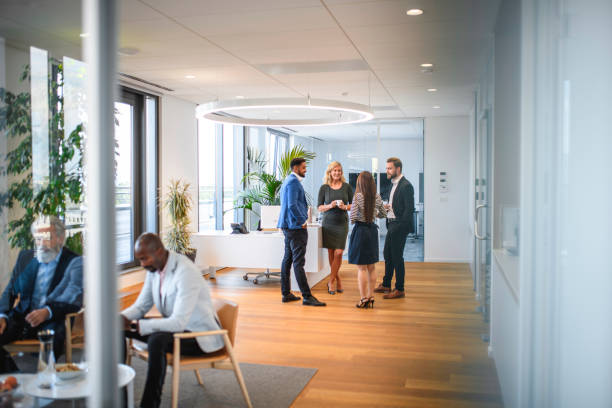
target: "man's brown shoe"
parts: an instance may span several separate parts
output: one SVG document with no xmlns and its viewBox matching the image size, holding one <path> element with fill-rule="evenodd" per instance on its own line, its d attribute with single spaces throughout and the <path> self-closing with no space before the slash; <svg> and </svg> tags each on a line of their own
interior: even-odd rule
<svg viewBox="0 0 612 408">
<path fill-rule="evenodd" d="M 384 287 L 381 283 L 380 285 L 376 287 L 373 291 L 376 293 L 388 293 L 390 292 L 390 288 L 386 287 Z"/>
<path fill-rule="evenodd" d="M 405 298 L 405 293 L 404 291 L 400 291 L 396 289 L 391 292 L 383 296 L 384 299 Z"/>
</svg>

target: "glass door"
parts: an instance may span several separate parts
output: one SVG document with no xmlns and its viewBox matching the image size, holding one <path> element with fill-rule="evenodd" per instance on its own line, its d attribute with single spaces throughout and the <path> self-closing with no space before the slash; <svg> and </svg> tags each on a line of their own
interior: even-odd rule
<svg viewBox="0 0 612 408">
<path fill-rule="evenodd" d="M 478 120 L 475 146 L 476 150 L 475 189 L 476 194 L 474 214 L 475 224 L 475 278 L 477 298 L 480 304 L 479 309 L 483 315 L 484 320 L 488 322 L 490 317 L 491 256 L 491 213 L 490 204 L 491 190 L 490 186 L 491 176 L 491 128 L 490 117 L 491 113 L 489 109 L 485 109 L 479 116 Z M 488 342 L 488 333 L 482 337 Z"/>
</svg>

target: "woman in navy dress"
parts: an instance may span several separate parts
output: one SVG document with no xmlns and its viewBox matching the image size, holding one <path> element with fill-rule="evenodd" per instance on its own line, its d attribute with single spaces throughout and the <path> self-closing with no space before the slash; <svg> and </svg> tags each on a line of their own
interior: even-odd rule
<svg viewBox="0 0 612 408">
<path fill-rule="evenodd" d="M 350 213 L 350 221 L 354 224 L 349 243 L 349 252 L 348 256 L 350 264 L 356 264 L 358 268 L 358 281 L 361 300 L 356 306 L 360 308 L 373 308 L 374 302 L 373 290 L 376 284 L 376 277 L 375 264 L 379 259 L 379 247 L 378 228 L 375 222 L 375 217 L 384 218 L 387 213 L 380 195 L 376 193 L 376 185 L 371 173 L 366 170 L 359 174 L 356 184 L 356 188 Z"/>
</svg>

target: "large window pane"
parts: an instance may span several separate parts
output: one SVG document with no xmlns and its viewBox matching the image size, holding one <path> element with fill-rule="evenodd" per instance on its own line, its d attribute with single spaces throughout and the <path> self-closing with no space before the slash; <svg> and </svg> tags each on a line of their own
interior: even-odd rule
<svg viewBox="0 0 612 408">
<path fill-rule="evenodd" d="M 133 204 L 133 173 L 132 171 L 134 115 L 133 106 L 127 103 L 117 102 L 115 104 L 117 122 L 115 126 L 115 137 L 117 145 L 116 170 L 116 231 L 117 239 L 116 244 L 117 262 L 121 264 L 133 261 L 133 246 L 134 238 L 133 221 L 134 217 Z"/>
<path fill-rule="evenodd" d="M 198 151 L 199 158 L 198 165 L 199 169 L 198 194 L 199 219 L 198 226 L 198 231 L 215 230 L 215 188 L 216 166 L 216 155 L 215 130 L 216 126 L 213 122 L 202 119 L 198 121 Z"/>
<path fill-rule="evenodd" d="M 234 222 L 234 211 L 231 210 L 234 206 L 234 153 L 234 130 L 232 125 L 223 125 L 223 215 L 223 225 L 224 229 L 231 229 L 230 224 Z"/>
</svg>

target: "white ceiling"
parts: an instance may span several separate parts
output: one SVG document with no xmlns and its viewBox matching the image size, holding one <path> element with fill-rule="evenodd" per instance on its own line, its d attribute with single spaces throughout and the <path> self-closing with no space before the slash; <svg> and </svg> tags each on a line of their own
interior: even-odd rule
<svg viewBox="0 0 612 408">
<path fill-rule="evenodd" d="M 158 90 L 198 104 L 216 100 L 233 99 L 240 95 L 247 98 L 294 97 L 310 95 L 314 98 L 345 100 L 372 106 L 376 119 L 395 119 L 397 128 L 404 121 L 406 135 L 414 129 L 409 118 L 468 114 L 473 100 L 473 91 L 483 64 L 500 0 L 124 0 L 118 0 L 120 7 L 119 47 L 137 48 L 138 54 L 131 56 L 119 55 L 119 71 L 171 89 L 173 92 Z M 21 46 L 33 45 L 77 58 L 81 55 L 80 21 L 81 9 L 80 0 L 2 0 L 0 4 L 0 34 L 10 44 Z M 425 14 L 415 17 L 405 15 L 408 8 L 422 8 Z M 434 73 L 422 73 L 419 65 L 426 62 L 434 64 Z M 427 88 L 437 88 L 438 92 L 427 92 Z"/>
</svg>

